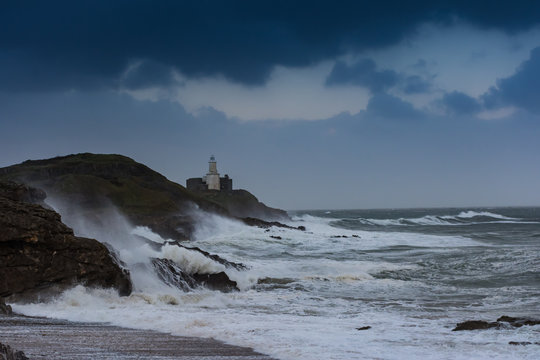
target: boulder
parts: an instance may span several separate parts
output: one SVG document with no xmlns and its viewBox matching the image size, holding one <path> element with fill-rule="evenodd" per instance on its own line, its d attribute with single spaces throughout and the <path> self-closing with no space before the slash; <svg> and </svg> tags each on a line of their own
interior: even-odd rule
<svg viewBox="0 0 540 360">
<path fill-rule="evenodd" d="M 238 290 L 237 283 L 234 281 L 230 280 L 226 273 L 222 272 L 211 274 L 189 274 L 183 270 L 174 262 L 168 259 L 155 258 L 151 261 L 157 274 L 162 281 L 171 287 L 175 287 L 184 291 L 188 291 L 197 287 L 205 287 L 213 290 L 217 290 L 227 292 Z"/>
<path fill-rule="evenodd" d="M 526 318 L 512 317 L 504 315 L 497 319 L 498 322 L 502 322 L 509 323 L 511 326 L 516 327 L 520 327 L 525 325 L 529 326 L 540 325 L 540 320 L 538 319 Z"/>
<path fill-rule="evenodd" d="M 29 203 L 24 200 L 39 200 L 43 194 L 35 189 L 14 187 L 12 183 L 0 183 L 0 261 L 0 297 L 32 295 L 46 289 L 55 292 L 60 291 L 77 284 L 117 289 L 121 295 L 128 295 L 131 291 L 131 283 L 128 271 L 121 268 L 111 255 L 107 247 L 96 240 L 74 236 L 73 230 L 62 223 L 60 215 L 54 211 L 37 204 Z"/>
<path fill-rule="evenodd" d="M 475 330 L 482 329 L 496 328 L 500 327 L 500 323 L 496 322 L 489 322 L 481 320 L 469 320 L 457 324 L 455 328 L 451 331 Z"/>
</svg>

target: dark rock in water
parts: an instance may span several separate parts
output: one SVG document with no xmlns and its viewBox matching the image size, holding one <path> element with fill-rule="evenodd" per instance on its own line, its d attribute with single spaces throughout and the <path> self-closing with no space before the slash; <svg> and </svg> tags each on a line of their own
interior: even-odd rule
<svg viewBox="0 0 540 360">
<path fill-rule="evenodd" d="M 10 346 L 0 343 L 0 358 L 4 360 L 29 360 L 29 358 L 21 351 L 17 351 L 11 348 Z"/>
<path fill-rule="evenodd" d="M 298 230 L 305 231 L 305 227 L 303 226 L 294 227 L 275 221 L 270 221 L 272 222 L 262 220 L 257 218 L 249 217 L 243 217 L 245 218 L 240 218 L 241 221 L 247 225 L 251 226 L 255 226 L 261 228 L 267 229 L 271 227 L 277 227 Z"/>
<path fill-rule="evenodd" d="M 354 234 L 353 233 L 352 237 L 357 238 L 359 238 L 361 236 Z"/>
<path fill-rule="evenodd" d="M 40 191 L 25 190 L 21 197 L 19 188 L 13 188 L 12 184 L 0 183 L 0 235 L 0 297 L 34 294 L 43 290 L 58 291 L 79 284 L 118 289 L 121 295 L 128 295 L 131 291 L 131 284 L 129 273 L 118 265 L 111 256 L 107 247 L 96 240 L 74 236 L 73 230 L 62 223 L 60 215 L 39 205 L 21 201 L 27 199 L 41 198 Z"/>
<path fill-rule="evenodd" d="M 190 275 L 186 273 L 177 265 L 172 261 L 167 259 L 153 258 L 152 260 L 152 264 L 159 278 L 166 284 L 172 287 L 180 289 L 184 291 L 188 291 L 196 287 L 196 281 Z"/>
<path fill-rule="evenodd" d="M 510 340 L 509 345 L 522 346 L 534 344 L 531 342 L 526 342 L 528 341 L 521 342 L 511 341 Z M 540 344 L 540 343 L 534 343 L 536 344 Z"/>
<path fill-rule="evenodd" d="M 0 300 L 0 315 L 11 315 L 12 313 L 12 309 L 10 305 L 5 304 L 4 300 L 1 297 Z"/>
<path fill-rule="evenodd" d="M 189 274 L 181 269 L 177 264 L 170 260 L 167 259 L 153 258 L 152 263 L 159 277 L 163 282 L 172 287 L 175 287 L 184 291 L 188 291 L 201 286 L 213 290 L 217 290 L 226 292 L 238 290 L 236 282 L 229 279 L 229 277 L 223 272 L 212 274 Z"/>
<path fill-rule="evenodd" d="M 270 237 L 275 239 L 282 240 L 282 237 L 280 236 L 275 236 L 271 235 Z"/>
<path fill-rule="evenodd" d="M 529 326 L 540 325 L 540 320 L 536 319 L 528 318 L 519 318 L 507 316 L 500 316 L 495 322 L 489 322 L 481 320 L 471 320 L 456 324 L 456 327 L 451 331 L 469 330 L 486 329 L 493 328 L 500 329 L 517 328 L 521 327 L 525 325 Z"/>
<path fill-rule="evenodd" d="M 371 326 L 364 326 L 362 327 L 356 328 L 356 330 L 360 330 L 359 331 L 371 329 Z"/>
<path fill-rule="evenodd" d="M 191 276 L 202 286 L 206 287 L 213 290 L 217 290 L 227 292 L 239 290 L 235 281 L 231 281 L 225 272 L 221 272 L 214 274 L 192 274 Z"/>
<path fill-rule="evenodd" d="M 473 330 L 484 329 L 495 328 L 499 328 L 501 324 L 498 322 L 490 322 L 479 320 L 470 320 L 468 321 L 462 322 L 457 324 L 456 327 L 451 331 Z"/>
<path fill-rule="evenodd" d="M 197 252 L 212 260 L 221 264 L 229 268 L 233 268 L 237 270 L 245 270 L 249 268 L 246 265 L 229 261 L 215 254 L 211 254 L 197 247 L 191 247 L 185 246 L 181 244 L 177 241 L 169 241 L 164 244 L 174 245 L 193 251 Z"/>
<path fill-rule="evenodd" d="M 508 323 L 512 326 L 515 327 L 520 327 L 525 325 L 529 326 L 540 325 L 540 320 L 538 319 L 526 318 L 519 318 L 507 316 L 504 315 L 497 319 L 498 322 L 503 322 Z"/>
</svg>

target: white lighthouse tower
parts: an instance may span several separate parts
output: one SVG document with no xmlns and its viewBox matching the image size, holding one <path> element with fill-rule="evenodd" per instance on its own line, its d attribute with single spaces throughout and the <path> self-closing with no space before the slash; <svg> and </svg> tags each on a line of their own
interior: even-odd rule
<svg viewBox="0 0 540 360">
<path fill-rule="evenodd" d="M 218 171 L 217 173 L 217 168 L 216 161 L 214 156 L 213 154 L 210 158 L 209 163 L 209 171 L 206 175 L 205 179 L 209 190 L 220 190 L 220 177 Z"/>
</svg>

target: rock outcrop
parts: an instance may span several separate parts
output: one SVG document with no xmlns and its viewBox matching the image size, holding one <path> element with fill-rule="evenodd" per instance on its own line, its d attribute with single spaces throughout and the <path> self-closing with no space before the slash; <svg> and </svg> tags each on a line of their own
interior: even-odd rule
<svg viewBox="0 0 540 360">
<path fill-rule="evenodd" d="M 154 268 L 159 277 L 165 284 L 182 290 L 187 291 L 200 287 L 205 287 L 212 290 L 217 290 L 227 292 L 238 290 L 237 283 L 229 279 L 229 278 L 225 272 L 221 272 L 213 274 L 200 274 L 196 273 L 192 274 L 188 274 L 172 261 L 167 259 L 155 258 L 151 260 Z"/>
<path fill-rule="evenodd" d="M 271 227 L 277 227 L 296 230 L 304 231 L 307 229 L 303 226 L 294 227 L 275 221 L 265 221 L 257 218 L 249 217 L 239 219 L 245 224 L 251 226 L 255 226 L 261 228 L 267 229 Z"/>
<path fill-rule="evenodd" d="M 239 190 L 221 191 L 210 190 L 204 191 L 195 191 L 196 194 L 206 199 L 218 204 L 227 210 L 230 215 L 239 218 L 250 217 L 254 217 L 266 220 L 267 221 L 286 220 L 290 220 L 290 219 L 286 211 L 279 209 L 269 207 L 260 201 L 252 194 L 248 191 L 243 189 L 237 189 Z"/>
<path fill-rule="evenodd" d="M 54 211 L 29 202 L 43 201 L 44 194 L 38 190 L 10 183 L 0 183 L 0 261 L 0 298 L 15 295 L 26 296 L 46 289 L 50 291 L 62 290 L 76 284 L 117 289 L 121 295 L 128 295 L 131 291 L 131 284 L 128 272 L 120 267 L 111 255 L 107 247 L 96 240 L 74 236 L 73 230 L 62 223 L 60 215 Z"/>
<path fill-rule="evenodd" d="M 452 331 L 473 330 L 480 330 L 493 328 L 497 329 L 501 329 L 518 328 L 524 326 L 529 326 L 540 325 L 540 319 L 513 317 L 503 315 L 493 322 L 490 322 L 482 320 L 470 320 L 459 323 L 456 326 Z"/>
</svg>

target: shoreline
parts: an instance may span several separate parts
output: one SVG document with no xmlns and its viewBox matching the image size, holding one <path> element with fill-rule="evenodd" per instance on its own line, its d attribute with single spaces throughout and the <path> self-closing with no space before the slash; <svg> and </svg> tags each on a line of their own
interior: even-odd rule
<svg viewBox="0 0 540 360">
<path fill-rule="evenodd" d="M 256 352 L 252 348 L 229 345 L 217 340 L 206 338 L 175 336 L 170 334 L 147 330 L 139 330 L 98 323 L 80 323 L 63 320 L 35 317 L 15 314 L 11 315 L 0 315 L 0 344 L 9 345 L 13 350 L 22 351 L 31 360 L 79 360 L 102 359 L 107 360 L 142 359 L 192 359 L 261 360 L 276 360 L 269 356 Z"/>
</svg>

